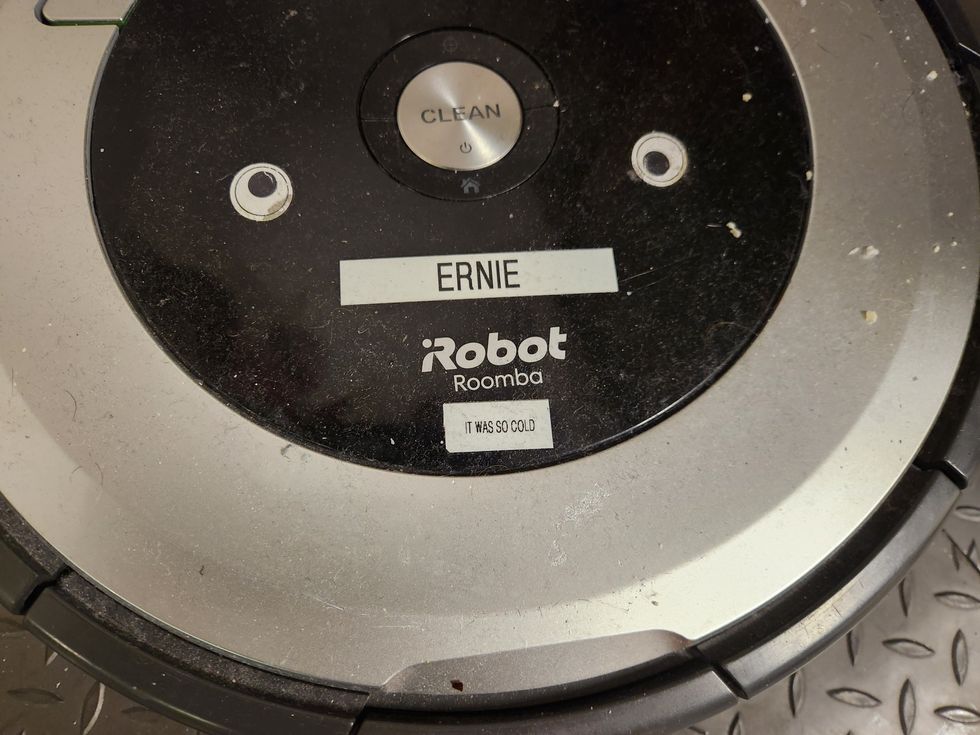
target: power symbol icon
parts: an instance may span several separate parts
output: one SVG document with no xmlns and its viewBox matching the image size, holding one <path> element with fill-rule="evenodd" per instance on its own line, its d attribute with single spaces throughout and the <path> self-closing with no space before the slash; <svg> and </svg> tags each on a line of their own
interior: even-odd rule
<svg viewBox="0 0 980 735">
<path fill-rule="evenodd" d="M 471 153 L 473 149 L 471 145 L 467 142 L 463 142 L 459 147 L 459 149 L 463 154 L 467 154 Z"/>
</svg>

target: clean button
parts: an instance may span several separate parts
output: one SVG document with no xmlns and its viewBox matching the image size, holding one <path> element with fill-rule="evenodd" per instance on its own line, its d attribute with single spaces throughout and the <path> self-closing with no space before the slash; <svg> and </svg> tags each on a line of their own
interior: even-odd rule
<svg viewBox="0 0 980 735">
<path fill-rule="evenodd" d="M 397 111 L 397 121 L 400 133 L 407 146 L 423 161 L 441 169 L 460 171 L 474 171 L 486 168 L 503 159 L 512 149 L 520 137 L 523 119 L 520 100 L 514 90 L 502 76 L 484 66 L 466 62 L 448 62 L 431 67 L 417 75 L 405 88 L 399 100 Z"/>
</svg>

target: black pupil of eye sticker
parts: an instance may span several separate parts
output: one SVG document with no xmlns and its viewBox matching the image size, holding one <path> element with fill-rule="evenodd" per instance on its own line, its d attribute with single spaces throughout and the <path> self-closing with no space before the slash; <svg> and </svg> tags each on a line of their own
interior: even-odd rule
<svg viewBox="0 0 980 735">
<path fill-rule="evenodd" d="M 645 167 L 650 174 L 657 176 L 662 176 L 667 173 L 670 167 L 670 161 L 664 153 L 657 151 L 646 154 L 643 162 Z"/>
<path fill-rule="evenodd" d="M 277 186 L 275 178 L 269 173 L 264 171 L 260 171 L 252 175 L 248 182 L 248 190 L 254 196 L 262 198 L 270 196 L 276 192 Z"/>
</svg>

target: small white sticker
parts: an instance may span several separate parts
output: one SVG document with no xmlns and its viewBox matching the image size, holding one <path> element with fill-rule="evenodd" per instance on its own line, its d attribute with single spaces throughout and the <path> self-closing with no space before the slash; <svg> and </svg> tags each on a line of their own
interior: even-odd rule
<svg viewBox="0 0 980 735">
<path fill-rule="evenodd" d="M 444 404 L 443 408 L 446 450 L 451 453 L 541 449 L 553 449 L 552 425 L 549 400 L 517 400 L 511 401 L 468 402 Z"/>
<path fill-rule="evenodd" d="M 264 222 L 274 220 L 285 213 L 293 198 L 293 193 L 291 180 L 284 170 L 272 164 L 264 163 L 257 163 L 245 167 L 234 176 L 229 191 L 231 201 L 236 211 L 242 216 L 253 221 Z"/>
<path fill-rule="evenodd" d="M 612 248 L 497 253 L 340 260 L 340 301 L 342 306 L 374 304 L 423 302 L 601 293 L 617 293 L 619 287 Z"/>
</svg>

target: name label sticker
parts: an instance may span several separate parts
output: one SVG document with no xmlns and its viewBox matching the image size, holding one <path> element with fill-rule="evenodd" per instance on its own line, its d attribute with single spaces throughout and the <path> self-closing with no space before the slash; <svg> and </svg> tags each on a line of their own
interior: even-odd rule
<svg viewBox="0 0 980 735">
<path fill-rule="evenodd" d="M 342 306 L 518 297 L 526 297 L 619 292 L 619 287 L 612 247 L 524 252 L 340 260 L 340 302 Z"/>
<path fill-rule="evenodd" d="M 543 449 L 553 449 L 552 425 L 549 400 L 515 400 L 511 401 L 500 401 L 449 403 L 443 405 L 443 415 L 446 450 L 451 453 Z"/>
</svg>

